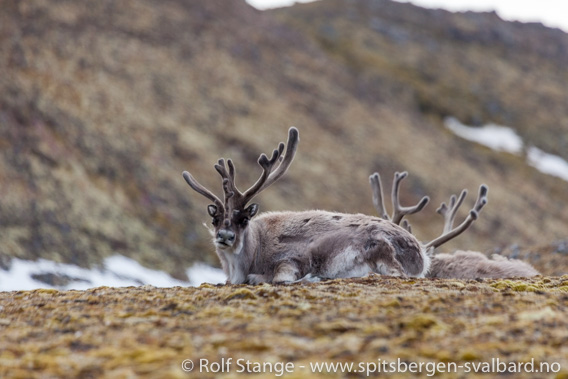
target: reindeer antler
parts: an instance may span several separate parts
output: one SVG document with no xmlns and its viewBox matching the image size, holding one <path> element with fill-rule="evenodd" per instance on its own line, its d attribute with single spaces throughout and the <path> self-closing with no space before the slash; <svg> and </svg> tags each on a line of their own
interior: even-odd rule
<svg viewBox="0 0 568 379">
<path fill-rule="evenodd" d="M 484 184 L 480 186 L 478 196 L 474 206 L 470 211 L 466 219 L 457 227 L 453 229 L 453 223 L 458 209 L 461 205 L 467 194 L 467 190 L 462 191 L 456 202 L 455 194 L 450 198 L 449 207 L 444 203 L 438 208 L 437 212 L 443 216 L 445 220 L 444 228 L 442 235 L 426 244 L 425 247 L 428 248 L 432 247 L 436 248 L 454 238 L 465 231 L 478 217 L 481 210 L 487 203 L 488 199 L 487 200 L 488 187 Z"/>
<path fill-rule="evenodd" d="M 235 166 L 231 159 L 227 160 L 228 172 L 223 159 L 219 160 L 215 167 L 223 179 L 226 201 L 230 201 L 232 209 L 244 208 L 249 201 L 280 178 L 288 169 L 293 160 L 298 147 L 299 137 L 299 131 L 294 127 L 290 127 L 287 145 L 281 142 L 276 150 L 274 150 L 270 159 L 264 153 L 259 156 L 258 163 L 263 169 L 261 176 L 252 187 L 243 192 L 239 191 L 235 184 Z M 285 147 L 287 151 L 282 156 Z"/>
<path fill-rule="evenodd" d="M 217 207 L 223 208 L 223 202 L 214 194 L 209 190 L 203 186 L 187 171 L 182 172 L 183 177 L 192 189 L 214 202 Z"/>
<path fill-rule="evenodd" d="M 405 207 L 400 205 L 399 196 L 400 182 L 409 174 L 406 172 L 395 172 L 391 197 L 393 208 L 393 213 L 390 218 L 384 205 L 382 185 L 379 173 L 375 172 L 369 179 L 373 193 L 373 203 L 379 215 L 384 219 L 391 221 L 396 224 L 401 226 L 410 232 L 411 232 L 411 225 L 405 220 L 403 220 L 404 216 L 416 213 L 422 210 L 426 206 L 429 201 L 429 196 L 424 196 L 415 206 Z"/>
<path fill-rule="evenodd" d="M 289 129 L 288 141 L 286 145 L 281 142 L 276 150 L 274 150 L 270 159 L 265 154 L 261 154 L 258 160 L 259 165 L 262 167 L 263 171 L 260 177 L 254 185 L 243 193 L 238 190 L 235 184 L 235 167 L 232 160 L 228 159 L 225 166 L 225 160 L 221 158 L 214 167 L 221 176 L 223 180 L 223 187 L 225 199 L 224 203 L 210 191 L 196 181 L 189 172 L 183 171 L 183 177 L 194 190 L 212 201 L 219 207 L 219 206 L 226 210 L 230 208 L 233 209 L 244 208 L 250 200 L 279 179 L 288 169 L 296 153 L 299 141 L 299 132 L 294 126 Z M 286 153 L 283 152 L 286 146 Z"/>
<path fill-rule="evenodd" d="M 453 225 L 458 209 L 462 204 L 467 194 L 467 190 L 463 189 L 458 198 L 454 194 L 450 198 L 449 205 L 442 203 L 436 212 L 443 216 L 445 221 L 442 235 L 424 245 L 425 248 L 436 248 L 456 237 L 468 229 L 473 222 L 478 218 L 480 212 L 487 202 L 488 187 L 485 185 L 481 185 L 479 191 L 478 197 L 474 206 L 470 211 L 466 219 L 457 227 L 453 229 Z M 401 226 L 408 231 L 412 233 L 411 225 L 407 221 L 402 219 L 406 215 L 416 213 L 423 209 L 430 199 L 425 195 L 416 206 L 408 207 L 400 206 L 399 195 L 400 182 L 407 176 L 407 172 L 400 173 L 396 172 L 394 177 L 392 193 L 393 213 L 390 217 L 386 211 L 380 175 L 376 172 L 369 178 L 373 194 L 373 203 L 379 215 L 383 218 Z"/>
</svg>

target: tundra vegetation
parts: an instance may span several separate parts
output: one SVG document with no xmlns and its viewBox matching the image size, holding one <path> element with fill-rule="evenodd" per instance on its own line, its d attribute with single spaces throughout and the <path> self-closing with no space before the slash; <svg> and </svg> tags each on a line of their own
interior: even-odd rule
<svg viewBox="0 0 568 379">
<path fill-rule="evenodd" d="M 218 180 L 202 162 L 215 162 L 221 150 L 244 162 L 252 162 L 266 145 L 274 143 L 269 129 L 302 124 L 302 138 L 311 148 L 303 151 L 304 164 L 296 166 L 275 190 L 262 193 L 263 210 L 317 208 L 368 214 L 374 213 L 366 181 L 370 172 L 390 173 L 402 167 L 412 173 L 401 204 L 427 193 L 438 204 L 456 183 L 471 189 L 484 181 L 491 189 L 491 206 L 483 210 L 483 221 L 443 247 L 447 252 L 464 247 L 528 261 L 544 275 L 523 279 L 450 279 L 377 276 L 282 285 L 203 285 L 197 288 L 96 288 L 85 291 L 36 290 L 0 293 L 0 376 L 10 378 L 78 377 L 218 377 L 214 374 L 183 373 L 180 366 L 184 359 L 218 361 L 230 357 L 258 362 L 291 362 L 308 367 L 310 362 L 375 362 L 379 359 L 480 364 L 497 357 L 513 362 L 560 363 L 559 379 L 568 376 L 568 299 L 566 183 L 527 166 L 523 156 L 501 153 L 462 140 L 444 129 L 443 118 L 450 115 L 471 126 L 492 122 L 513 127 L 527 143 L 568 159 L 566 118 L 568 39 L 565 33 L 541 25 L 504 22 L 495 13 L 452 13 L 383 0 L 330 0 L 258 13 L 242 1 L 210 0 L 58 2 L 5 0 L 0 13 L 0 177 L 0 271 L 10 267 L 10 258 L 47 259 L 93 267 L 110 254 L 124 254 L 184 280 L 187 265 L 200 259 L 216 264 L 206 228 L 200 227 L 205 212 L 201 199 L 194 201 L 177 174 L 188 165 L 207 188 Z M 439 229 L 434 212 L 419 212 L 412 217 L 414 239 L 437 235 Z M 245 182 L 254 183 L 256 173 L 246 168 L 239 172 Z M 515 377 L 534 378 L 534 373 L 514 373 Z M 300 370 L 286 377 L 307 377 Z M 346 377 L 338 373 L 320 377 Z"/>
<path fill-rule="evenodd" d="M 561 372 L 537 376 L 563 378 L 568 375 L 568 277 L 535 277 L 521 280 L 499 279 L 464 280 L 399 278 L 372 275 L 365 278 L 339 279 L 306 284 L 279 285 L 205 285 L 195 288 L 156 288 L 152 287 L 110 288 L 103 287 L 84 291 L 65 291 L 43 290 L 0 293 L 0 376 L 5 378 L 86 377 L 135 377 L 148 378 L 235 377 L 235 373 L 184 373 L 181 369 L 182 360 L 218 362 L 228 358 L 249 360 L 253 362 L 293 362 L 297 370 L 289 378 L 322 377 L 341 378 L 362 375 L 345 373 L 313 374 L 298 367 L 317 362 L 377 362 L 379 358 L 386 361 L 453 363 L 459 365 L 488 363 L 495 357 L 507 362 L 559 363 Z M 535 378 L 535 372 L 510 374 L 520 378 Z M 463 371 L 454 374 L 441 373 L 436 377 L 464 377 Z M 496 375 L 471 373 L 467 376 L 483 378 Z M 275 374 L 259 374 L 263 378 L 273 378 Z M 408 373 L 394 376 L 406 377 Z"/>
</svg>

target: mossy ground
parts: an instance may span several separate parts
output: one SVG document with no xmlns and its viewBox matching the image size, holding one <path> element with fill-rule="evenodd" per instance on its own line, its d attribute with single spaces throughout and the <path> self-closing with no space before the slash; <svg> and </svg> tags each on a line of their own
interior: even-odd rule
<svg viewBox="0 0 568 379">
<path fill-rule="evenodd" d="M 367 278 L 336 280 L 306 285 L 215 286 L 206 285 L 196 288 L 161 288 L 147 287 L 113 288 L 103 287 L 85 291 L 65 291 L 43 290 L 0 293 L 0 376 L 13 378 L 88 377 L 154 377 L 159 378 L 208 377 L 207 373 L 184 373 L 181 368 L 182 360 L 221 362 L 223 358 L 243 359 L 255 362 L 294 362 L 295 370 L 283 377 L 319 376 L 310 372 L 310 362 L 375 362 L 379 360 L 417 362 L 485 362 L 495 358 L 510 362 L 559 363 L 563 370 L 542 377 L 562 377 L 568 373 L 568 277 L 540 277 L 522 280 L 458 280 L 404 279 L 373 276 Z M 320 377 L 364 377 L 362 373 L 326 373 Z M 232 372 L 208 376 L 244 377 L 233 363 Z M 436 377 L 466 377 L 464 372 L 439 374 Z M 275 372 L 258 374 L 254 377 L 275 377 Z M 513 377 L 535 377 L 535 374 L 517 374 Z M 497 374 L 478 374 L 482 377 L 493 377 Z"/>
</svg>

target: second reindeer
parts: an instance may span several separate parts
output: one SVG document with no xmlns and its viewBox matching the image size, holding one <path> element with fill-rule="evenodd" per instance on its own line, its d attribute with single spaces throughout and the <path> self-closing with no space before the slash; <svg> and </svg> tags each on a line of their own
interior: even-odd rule
<svg viewBox="0 0 568 379">
<path fill-rule="evenodd" d="M 459 250 L 452 254 L 434 254 L 434 250 L 467 230 L 478 217 L 481 210 L 487 202 L 488 187 L 482 184 L 479 189 L 477 200 L 464 221 L 456 227 L 453 226 L 457 211 L 463 202 L 467 194 L 467 190 L 463 189 L 459 197 L 452 195 L 448 205 L 442 203 L 437 212 L 444 217 L 444 226 L 442 234 L 437 238 L 422 245 L 432 259 L 430 269 L 426 276 L 430 278 L 443 278 L 466 279 L 489 278 L 530 277 L 540 274 L 537 270 L 528 263 L 514 259 L 508 259 L 502 256 L 495 255 L 490 259 L 480 252 Z M 407 176 L 406 172 L 400 173 L 396 172 L 394 177 L 391 197 L 394 211 L 393 216 L 389 217 L 385 209 L 383 192 L 379 173 L 374 173 L 369 179 L 373 194 L 373 202 L 378 213 L 382 218 L 393 222 L 412 232 L 411 226 L 407 221 L 402 219 L 404 215 L 420 211 L 430 200 L 426 195 L 420 202 L 421 206 L 412 208 L 412 212 L 403 213 L 399 210 L 406 208 L 400 206 L 399 199 L 400 182 Z"/>
<path fill-rule="evenodd" d="M 245 191 L 240 191 L 235 184 L 235 166 L 231 160 L 220 159 L 214 167 L 221 177 L 224 196 L 223 200 L 196 181 L 189 172 L 184 171 L 183 176 L 192 189 L 212 201 L 207 210 L 212 219 L 212 229 L 213 241 L 224 271 L 228 278 L 227 282 L 233 284 L 245 283 L 254 284 L 265 282 L 274 283 L 288 283 L 300 280 L 313 281 L 323 278 L 335 278 L 358 277 L 373 273 L 395 276 L 424 277 L 429 270 L 430 260 L 425 248 L 410 232 L 391 221 L 361 214 L 343 214 L 316 210 L 299 212 L 269 212 L 258 215 L 259 205 L 251 202 L 253 198 L 284 175 L 292 162 L 299 143 L 299 131 L 293 127 L 289 130 L 287 146 L 281 142 L 270 158 L 262 153 L 257 161 L 262 168 L 262 174 L 255 184 Z M 417 206 L 398 209 L 401 216 L 421 210 L 426 203 L 421 202 Z"/>
</svg>

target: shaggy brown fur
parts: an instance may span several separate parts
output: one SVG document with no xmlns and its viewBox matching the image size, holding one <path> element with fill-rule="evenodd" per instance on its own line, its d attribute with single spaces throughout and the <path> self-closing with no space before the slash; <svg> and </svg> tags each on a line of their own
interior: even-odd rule
<svg viewBox="0 0 568 379">
<path fill-rule="evenodd" d="M 360 214 L 346 214 L 318 211 L 266 213 L 255 218 L 259 208 L 256 203 L 248 204 L 256 195 L 277 181 L 287 171 L 295 156 L 299 140 L 299 133 L 296 128 L 290 127 L 287 144 L 280 143 L 270 157 L 262 153 L 257 161 L 264 171 L 256 183 L 245 191 L 238 190 L 235 184 L 236 168 L 231 160 L 220 159 L 214 167 L 223 180 L 224 201 L 197 182 L 189 172 L 183 172 L 183 176 L 190 187 L 213 202 L 207 209 L 212 218 L 214 245 L 230 284 L 270 282 L 275 283 L 286 283 L 301 280 L 318 280 L 322 278 L 343 278 L 364 276 L 372 272 L 386 275 L 423 277 L 428 272 L 430 260 L 424 248 L 410 232 L 387 220 Z"/>
<path fill-rule="evenodd" d="M 457 251 L 452 254 L 438 254 L 433 257 L 430 270 L 426 277 L 437 278 L 471 279 L 480 278 L 500 278 L 523 277 L 532 277 L 540 274 L 528 263 L 519 260 L 511 259 L 498 255 L 493 255 L 491 260 L 480 252 L 470 251 Z"/>
<path fill-rule="evenodd" d="M 215 245 L 229 283 L 290 282 L 304 278 L 333 278 L 360 277 L 373 272 L 386 275 L 423 277 L 429 268 L 429 259 L 414 236 L 402 228 L 386 220 L 361 214 L 343 214 L 316 210 L 301 212 L 277 212 L 265 213 L 250 221 L 247 228 L 240 232 L 242 241 L 231 246 Z"/>
</svg>

